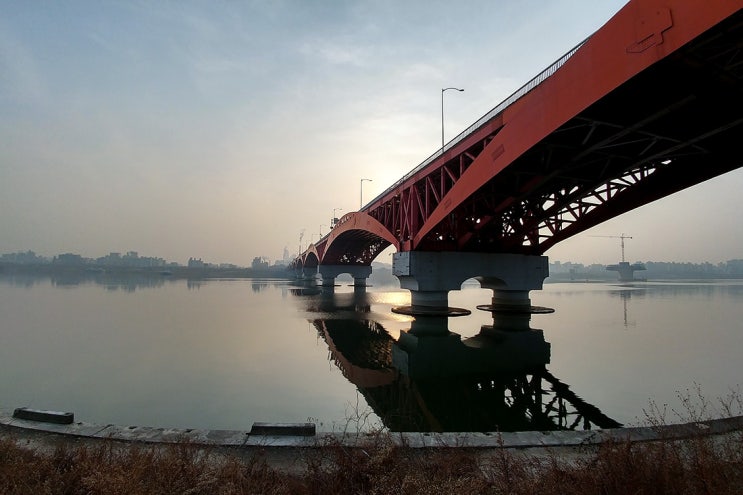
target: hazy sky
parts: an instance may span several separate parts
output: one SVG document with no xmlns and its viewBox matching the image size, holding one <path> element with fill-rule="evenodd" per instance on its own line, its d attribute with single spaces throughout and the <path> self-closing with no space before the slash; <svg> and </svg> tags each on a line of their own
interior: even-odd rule
<svg viewBox="0 0 743 495">
<path fill-rule="evenodd" d="M 445 93 L 445 136 L 450 139 L 595 30 L 626 3 L 622 0 L 476 0 L 456 2 L 424 0 L 24 1 L 0 1 L 0 253 L 32 249 L 45 257 L 68 251 L 94 257 L 120 250 L 185 262 L 189 257 L 248 265 L 256 255 L 280 259 L 285 246 L 294 254 L 304 229 L 303 246 L 327 232 L 334 208 L 339 215 L 359 208 L 361 177 L 365 203 L 439 148 L 441 137 L 441 87 L 458 86 L 466 91 Z M 743 171 L 739 170 L 627 214 L 552 248 L 550 260 L 609 263 L 620 258 L 619 240 L 589 236 L 631 234 L 626 246 L 628 261 L 721 261 L 743 257 L 743 225 L 736 213 L 743 208 Z"/>
</svg>

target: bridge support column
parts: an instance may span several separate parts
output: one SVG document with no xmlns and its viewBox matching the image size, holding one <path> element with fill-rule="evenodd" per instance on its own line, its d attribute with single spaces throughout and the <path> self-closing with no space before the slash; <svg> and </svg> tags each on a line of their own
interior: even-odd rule
<svg viewBox="0 0 743 495">
<path fill-rule="evenodd" d="M 372 274 L 372 267 L 369 265 L 319 265 L 319 270 L 322 280 L 322 286 L 327 287 L 335 286 L 335 278 L 340 275 L 346 273 L 350 274 L 354 280 L 354 287 L 366 287 L 366 279 Z"/>
<path fill-rule="evenodd" d="M 314 281 L 316 277 L 317 273 L 317 266 L 312 266 L 314 267 L 303 267 L 301 270 L 301 274 L 302 280 L 307 281 Z"/>
<path fill-rule="evenodd" d="M 548 257 L 542 256 L 496 253 L 422 252 L 411 251 L 394 253 L 393 258 L 393 273 L 400 281 L 401 287 L 411 291 L 411 306 L 392 308 L 394 312 L 419 316 L 432 315 L 445 316 L 457 316 L 471 313 L 465 309 L 448 307 L 448 291 L 460 289 L 464 281 L 471 278 L 477 278 L 483 287 L 493 290 L 492 305 L 477 308 L 492 311 L 505 311 L 531 312 L 529 291 L 542 288 L 543 282 L 548 275 Z"/>
</svg>

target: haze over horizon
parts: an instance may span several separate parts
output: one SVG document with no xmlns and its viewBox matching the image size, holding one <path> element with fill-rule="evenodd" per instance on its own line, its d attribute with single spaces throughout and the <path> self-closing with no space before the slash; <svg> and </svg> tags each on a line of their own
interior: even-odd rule
<svg viewBox="0 0 743 495">
<path fill-rule="evenodd" d="M 70 251 L 90 258 L 128 250 L 183 263 L 190 257 L 248 266 L 256 255 L 280 260 L 285 247 L 293 254 L 301 246 L 327 232 L 331 217 L 359 209 L 362 177 L 364 204 L 436 151 L 441 145 L 441 88 L 455 86 L 465 91 L 445 93 L 445 129 L 447 142 L 611 18 L 625 4 L 625 0 L 593 0 L 502 2 L 471 0 L 457 6 L 441 1 L 306 2 L 301 0 L 226 2 L 71 1 L 41 3 L 0 0 L 0 253 L 32 250 L 45 257 Z M 742 208 L 743 170 L 739 169 L 616 218 L 555 246 L 546 253 L 552 261 L 610 264 L 621 259 L 619 239 L 591 236 L 633 236 L 625 242 L 626 261 L 722 262 L 743 257 L 743 226 L 734 213 Z"/>
</svg>

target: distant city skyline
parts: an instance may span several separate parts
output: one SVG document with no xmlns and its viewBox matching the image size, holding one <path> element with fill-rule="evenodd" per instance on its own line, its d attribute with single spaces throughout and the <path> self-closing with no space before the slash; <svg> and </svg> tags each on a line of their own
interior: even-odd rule
<svg viewBox="0 0 743 495">
<path fill-rule="evenodd" d="M 446 142 L 600 27 L 626 4 L 626 0 L 513 2 L 470 0 L 455 6 L 439 0 L 326 2 L 103 2 L 84 0 L 44 3 L 0 0 L 0 252 L 78 253 L 91 258 L 124 246 L 178 261 L 194 256 L 249 266 L 255 256 L 275 257 L 286 247 L 293 253 L 328 231 L 332 219 L 359 208 L 359 181 L 363 178 L 363 203 L 372 199 L 441 147 L 441 88 L 458 87 L 465 91 L 446 93 Z M 736 218 L 743 188 L 742 168 L 628 213 L 556 245 L 546 253 L 553 260 L 611 264 L 620 258 L 619 243 L 591 236 L 628 234 L 627 260 L 659 259 L 720 262 L 743 257 L 743 223 Z"/>
<path fill-rule="evenodd" d="M 164 265 L 173 264 L 184 266 L 197 262 L 202 265 L 248 267 L 254 264 L 256 259 L 260 259 L 270 266 L 279 265 L 286 262 L 288 252 L 286 249 L 282 258 L 274 258 L 262 256 L 254 256 L 251 263 L 243 264 L 222 260 L 204 259 L 198 256 L 190 256 L 185 260 L 174 260 L 154 255 L 141 256 L 138 251 L 127 251 L 123 254 L 119 251 L 115 251 L 99 256 L 84 256 L 79 253 L 62 253 L 50 254 L 38 253 L 33 250 L 27 250 L 0 254 L 0 263 L 23 263 L 42 262 L 49 263 L 59 257 L 78 257 L 84 260 L 107 264 L 124 264 L 128 260 L 147 261 L 154 265 L 158 261 Z M 688 260 L 659 259 L 655 260 L 631 260 L 631 262 L 664 264 L 684 264 L 722 266 L 730 265 L 743 268 L 743 256 L 715 262 L 708 260 L 696 262 Z M 595 266 L 604 266 L 620 262 L 619 258 L 608 263 L 588 262 L 577 260 L 561 260 L 549 258 L 549 262 L 552 267 L 559 266 L 567 267 L 574 266 L 588 267 Z M 391 266 L 391 260 L 385 260 L 380 255 L 373 263 Z"/>
<path fill-rule="evenodd" d="M 205 261 L 200 257 L 189 257 L 186 261 L 170 260 L 157 256 L 140 256 L 137 251 L 128 251 L 124 253 L 116 251 L 100 256 L 84 256 L 78 253 L 59 253 L 47 256 L 30 250 L 10 253 L 0 253 L 0 263 L 30 263 L 75 262 L 83 263 L 94 262 L 98 264 L 116 266 L 164 266 L 174 264 L 182 266 L 190 266 L 196 264 L 203 266 L 212 265 L 216 266 L 225 265 L 237 266 L 236 264 L 209 260 Z"/>
</svg>

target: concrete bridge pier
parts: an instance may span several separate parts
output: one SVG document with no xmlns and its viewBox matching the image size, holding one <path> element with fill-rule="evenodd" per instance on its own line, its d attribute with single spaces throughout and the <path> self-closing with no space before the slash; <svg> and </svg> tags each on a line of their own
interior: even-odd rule
<svg viewBox="0 0 743 495">
<path fill-rule="evenodd" d="M 315 280 L 317 272 L 317 266 L 310 268 L 300 266 L 293 269 L 294 277 L 294 282 L 300 285 L 307 285 Z"/>
<path fill-rule="evenodd" d="M 492 312 L 493 322 L 491 325 L 482 325 L 480 333 L 483 335 L 499 335 L 499 333 L 506 332 L 510 333 L 515 332 L 530 331 L 534 330 L 530 327 L 531 313 L 526 311 L 522 312 Z"/>
<path fill-rule="evenodd" d="M 501 281 L 492 279 L 489 277 L 478 277 L 482 287 L 493 290 L 493 296 L 489 305 L 478 305 L 476 309 L 493 312 L 493 314 L 508 315 L 514 315 L 517 320 L 519 315 L 523 314 L 527 315 L 541 313 L 552 313 L 555 309 L 537 306 L 532 306 L 528 290 L 508 290 L 503 288 Z"/>
<path fill-rule="evenodd" d="M 301 280 L 306 282 L 315 280 L 317 275 L 317 266 L 310 267 L 302 267 L 301 272 Z"/>
<path fill-rule="evenodd" d="M 460 289 L 463 282 L 468 279 L 475 278 L 480 282 L 482 287 L 493 290 L 492 305 L 478 306 L 478 309 L 493 311 L 534 312 L 529 297 L 529 291 L 542 288 L 543 282 L 549 273 L 547 256 L 543 256 L 497 253 L 426 252 L 412 251 L 394 253 L 393 258 L 393 273 L 400 281 L 401 287 L 411 291 L 411 306 L 393 308 L 393 312 L 418 316 L 457 316 L 471 314 L 468 310 L 460 308 L 449 308 L 448 303 L 448 291 Z"/>
<path fill-rule="evenodd" d="M 327 287 L 335 286 L 335 278 L 340 275 L 346 273 L 350 274 L 354 280 L 354 287 L 366 287 L 366 281 L 372 272 L 372 267 L 369 265 L 324 265 L 320 264 L 318 268 L 322 281 L 322 286 Z"/>
<path fill-rule="evenodd" d="M 401 334 L 400 338 L 402 339 L 404 335 L 413 335 L 417 336 L 430 335 L 447 335 L 451 334 L 448 328 L 448 316 L 423 316 L 423 317 L 415 317 L 411 323 L 411 327 L 409 331 Z"/>
</svg>

